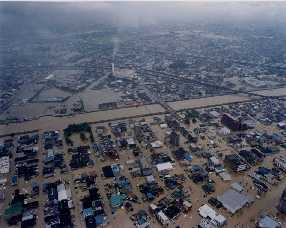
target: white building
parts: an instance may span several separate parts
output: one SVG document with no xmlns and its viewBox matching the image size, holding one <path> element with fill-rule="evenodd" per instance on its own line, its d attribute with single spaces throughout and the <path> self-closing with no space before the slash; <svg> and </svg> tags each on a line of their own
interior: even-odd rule
<svg viewBox="0 0 286 228">
<path fill-rule="evenodd" d="M 5 174 L 9 173 L 10 169 L 9 156 L 3 156 L 5 157 L 1 157 L 0 160 L 0 174 Z"/>
<path fill-rule="evenodd" d="M 166 163 L 161 163 L 156 165 L 156 168 L 159 173 L 163 172 L 167 172 L 173 169 L 173 164 L 172 166 L 171 162 L 164 162 Z"/>
<path fill-rule="evenodd" d="M 214 226 L 220 227 L 226 224 L 227 220 L 226 219 L 223 215 L 217 213 L 216 211 L 206 204 L 205 204 L 199 208 L 198 211 L 201 217 L 202 217 L 209 220 L 211 224 L 216 225 Z"/>
</svg>

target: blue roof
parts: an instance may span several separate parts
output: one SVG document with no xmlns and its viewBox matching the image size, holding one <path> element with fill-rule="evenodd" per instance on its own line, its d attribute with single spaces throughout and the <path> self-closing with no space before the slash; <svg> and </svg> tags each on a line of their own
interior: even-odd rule
<svg viewBox="0 0 286 228">
<path fill-rule="evenodd" d="M 187 153 L 185 155 L 185 159 L 189 161 L 192 161 L 193 158 L 191 154 Z"/>
<path fill-rule="evenodd" d="M 115 165 L 111 165 L 111 168 L 114 174 L 121 172 L 120 171 L 120 166 L 116 164 Z"/>
<path fill-rule="evenodd" d="M 83 214 L 85 218 L 86 217 L 93 215 L 93 211 L 92 208 L 87 208 L 83 210 Z"/>
<path fill-rule="evenodd" d="M 257 171 L 258 174 L 265 175 L 271 172 L 272 171 L 268 168 L 264 167 L 259 167 Z"/>
<path fill-rule="evenodd" d="M 148 192 L 146 195 L 148 199 L 154 199 L 155 197 L 152 193 Z"/>
<path fill-rule="evenodd" d="M 105 217 L 102 215 L 97 215 L 96 217 L 95 215 L 96 225 L 101 225 L 105 223 Z"/>
<path fill-rule="evenodd" d="M 275 228 L 279 227 L 279 223 L 277 222 L 272 218 L 268 216 L 264 216 L 266 217 L 261 218 L 259 222 L 259 226 L 263 228 Z"/>
<path fill-rule="evenodd" d="M 123 197 L 120 195 L 114 195 L 116 194 L 112 195 L 110 199 L 111 205 L 113 208 L 117 208 L 120 207 L 123 203 Z"/>
</svg>

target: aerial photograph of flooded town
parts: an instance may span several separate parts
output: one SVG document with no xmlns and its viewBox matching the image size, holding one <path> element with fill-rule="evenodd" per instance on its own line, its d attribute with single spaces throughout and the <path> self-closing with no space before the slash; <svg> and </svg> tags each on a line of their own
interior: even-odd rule
<svg viewBox="0 0 286 228">
<path fill-rule="evenodd" d="M 286 2 L 206 2 L 103 2 L 68 1 L 64 2 L 0 2 L 0 228 L 94 228 L 98 227 L 119 228 L 286 228 Z"/>
</svg>

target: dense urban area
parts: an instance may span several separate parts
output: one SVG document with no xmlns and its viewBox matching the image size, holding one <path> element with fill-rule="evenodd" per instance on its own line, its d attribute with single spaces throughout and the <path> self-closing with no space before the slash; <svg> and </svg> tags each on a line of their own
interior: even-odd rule
<svg viewBox="0 0 286 228">
<path fill-rule="evenodd" d="M 152 21 L 151 17 L 133 18 L 137 7 L 120 4 L 111 5 L 119 11 L 128 7 L 135 12 L 122 20 L 122 15 L 114 18 L 106 14 L 109 5 L 102 6 L 98 3 L 80 3 L 4 3 L 0 4 L 1 31 L 0 44 L 0 227 L 43 227 L 48 228 L 97 227 L 156 228 L 162 227 L 185 228 L 193 227 L 204 228 L 286 228 L 286 27 L 280 20 L 271 21 L 243 20 L 173 20 Z M 276 3 L 270 7 L 285 9 L 285 4 Z M 21 20 L 22 26 L 14 28 Z"/>
</svg>

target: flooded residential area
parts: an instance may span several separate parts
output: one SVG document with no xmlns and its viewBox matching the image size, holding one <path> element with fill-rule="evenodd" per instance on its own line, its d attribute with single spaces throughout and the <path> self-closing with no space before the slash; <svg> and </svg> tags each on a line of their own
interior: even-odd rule
<svg viewBox="0 0 286 228">
<path fill-rule="evenodd" d="M 286 32 L 286 3 L 270 2 L 245 3 L 241 2 L 86 2 L 25 2 L 0 2 L 0 228 L 94 228 L 99 227 L 118 228 L 286 228 Z"/>
</svg>

